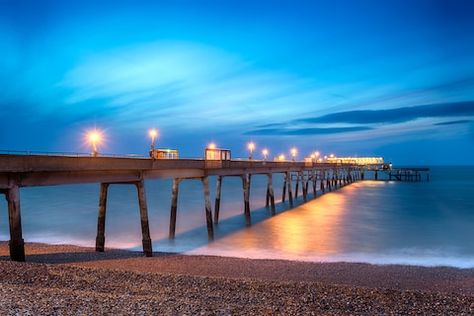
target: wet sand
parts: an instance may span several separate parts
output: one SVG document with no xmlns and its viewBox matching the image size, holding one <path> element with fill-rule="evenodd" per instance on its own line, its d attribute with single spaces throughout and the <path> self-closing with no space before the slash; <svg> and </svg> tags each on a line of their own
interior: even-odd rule
<svg viewBox="0 0 474 316">
<path fill-rule="evenodd" d="M 241 314 L 422 314 L 474 314 L 474 269 L 460 269 L 444 267 L 433 268 L 395 265 L 375 265 L 351 263 L 315 263 L 278 260 L 263 260 L 202 256 L 192 256 L 156 253 L 154 258 L 145 258 L 139 253 L 117 250 L 108 250 L 104 253 L 96 253 L 90 248 L 62 245 L 26 244 L 27 263 L 9 262 L 7 242 L 0 242 L 0 314 L 28 313 L 33 314 Z"/>
</svg>

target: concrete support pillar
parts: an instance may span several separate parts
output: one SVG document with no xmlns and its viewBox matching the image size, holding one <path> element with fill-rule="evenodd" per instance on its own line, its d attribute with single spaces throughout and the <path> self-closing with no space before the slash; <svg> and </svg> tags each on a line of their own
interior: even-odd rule
<svg viewBox="0 0 474 316">
<path fill-rule="evenodd" d="M 148 215 L 146 196 L 145 188 L 143 179 L 142 181 L 136 182 L 140 212 L 141 225 L 142 233 L 142 237 L 143 251 L 146 257 L 151 257 L 153 253 L 152 250 L 152 244 L 150 235 Z"/>
<path fill-rule="evenodd" d="M 300 172 L 301 183 L 302 185 L 302 190 L 303 198 L 304 202 L 307 202 L 307 178 L 305 176 L 304 172 Z"/>
<path fill-rule="evenodd" d="M 378 170 L 376 170 L 375 173 L 375 180 L 378 180 Z"/>
<path fill-rule="evenodd" d="M 296 175 L 296 180 L 295 189 L 294 198 L 297 199 L 299 190 L 300 173 L 301 172 L 297 172 Z"/>
<path fill-rule="evenodd" d="M 310 182 L 312 178 L 310 173 L 308 172 L 306 172 L 305 177 L 306 180 L 305 185 L 306 194 L 308 193 L 309 183 Z"/>
<path fill-rule="evenodd" d="M 99 204 L 98 215 L 97 229 L 96 244 L 96 252 L 104 252 L 105 246 L 105 229 L 106 211 L 107 197 L 109 184 L 105 183 L 101 183 L 100 188 Z"/>
<path fill-rule="evenodd" d="M 317 193 L 317 174 L 316 170 L 313 170 L 312 173 L 312 183 L 313 193 L 313 197 L 316 197 Z"/>
<path fill-rule="evenodd" d="M 244 213 L 245 217 L 246 225 L 249 226 L 251 225 L 250 206 L 250 185 L 249 174 L 243 174 L 242 177 L 243 192 L 244 198 Z"/>
<path fill-rule="evenodd" d="M 217 176 L 216 183 L 216 196 L 215 200 L 214 219 L 214 224 L 217 225 L 219 220 L 220 205 L 221 197 L 221 191 L 223 176 Z"/>
<path fill-rule="evenodd" d="M 14 185 L 14 186 L 6 190 L 6 197 L 8 204 L 9 223 L 10 235 L 9 247 L 10 255 L 11 260 L 16 261 L 24 262 L 25 258 L 24 241 L 22 235 L 21 215 L 20 202 L 20 193 L 18 185 Z"/>
<path fill-rule="evenodd" d="M 270 204 L 270 194 L 268 184 L 267 185 L 266 194 L 265 207 L 268 208 Z"/>
<path fill-rule="evenodd" d="M 177 178 L 173 178 L 172 191 L 172 195 L 171 204 L 170 217 L 169 234 L 169 238 L 174 240 L 175 236 L 176 227 L 177 215 L 178 196 L 179 192 L 179 186 L 181 179 Z"/>
<path fill-rule="evenodd" d="M 284 179 L 284 180 L 282 192 L 282 202 L 285 202 L 286 198 L 286 193 L 287 183 L 288 179 L 287 181 L 287 175 L 285 172 Z"/>
<path fill-rule="evenodd" d="M 205 208 L 206 222 L 208 234 L 208 240 L 211 240 L 210 241 L 214 239 L 214 230 L 212 216 L 212 208 L 210 198 L 209 181 L 207 176 L 204 177 L 200 179 L 203 185 L 204 200 Z"/>
<path fill-rule="evenodd" d="M 320 189 L 322 192 L 323 195 L 325 192 L 325 182 L 324 184 L 325 178 L 325 173 L 322 169 L 320 172 Z"/>
<path fill-rule="evenodd" d="M 293 207 L 293 198 L 292 191 L 291 178 L 291 174 L 290 172 L 286 172 L 286 173 L 287 184 L 288 196 L 290 207 Z"/>
<path fill-rule="evenodd" d="M 268 173 L 267 175 L 268 179 L 267 192 L 268 200 L 270 201 L 271 209 L 271 214 L 274 215 L 275 215 L 276 211 L 275 207 L 275 203 L 272 177 L 272 173 Z"/>
</svg>

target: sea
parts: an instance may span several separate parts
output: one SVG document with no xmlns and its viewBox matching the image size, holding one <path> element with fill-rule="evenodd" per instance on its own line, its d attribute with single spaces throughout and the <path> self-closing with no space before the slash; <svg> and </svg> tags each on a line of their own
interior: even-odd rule
<svg viewBox="0 0 474 316">
<path fill-rule="evenodd" d="M 323 194 L 318 190 L 317 197 L 313 199 L 311 185 L 309 191 L 310 200 L 304 204 L 301 190 L 293 208 L 281 201 L 284 176 L 274 175 L 274 184 L 277 211 L 274 217 L 265 205 L 266 176 L 252 175 L 250 196 L 252 225 L 245 226 L 242 185 L 240 177 L 225 177 L 222 186 L 220 221 L 215 227 L 215 241 L 208 242 L 202 184 L 199 180 L 185 180 L 180 183 L 176 236 L 174 240 L 168 239 L 172 182 L 165 179 L 146 181 L 146 189 L 151 233 L 154 251 L 191 254 L 323 262 L 360 262 L 376 264 L 398 264 L 474 268 L 474 166 L 432 166 L 429 181 L 413 182 L 378 181 L 369 180 L 357 182 L 335 191 Z M 99 190 L 98 184 L 26 188 L 21 188 L 21 205 L 24 240 L 30 242 L 95 246 Z M 112 185 L 109 189 L 106 219 L 106 247 L 141 250 L 141 230 L 136 188 L 130 185 Z M 8 240 L 8 221 L 6 200 L 0 199 L 0 240 Z M 210 178 L 211 196 L 214 200 L 216 178 Z"/>
</svg>

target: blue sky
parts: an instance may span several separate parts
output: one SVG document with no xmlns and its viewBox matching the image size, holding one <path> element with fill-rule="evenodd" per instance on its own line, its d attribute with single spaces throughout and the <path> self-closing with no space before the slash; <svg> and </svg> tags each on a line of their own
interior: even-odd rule
<svg viewBox="0 0 474 316">
<path fill-rule="evenodd" d="M 474 5 L 469 1 L 92 1 L 0 1 L 0 149 L 85 152 L 89 150 L 83 139 L 85 131 L 94 127 L 103 129 L 107 138 L 100 151 L 112 153 L 146 153 L 148 147 L 147 130 L 152 126 L 160 130 L 159 146 L 179 148 L 182 156 L 201 157 L 204 146 L 211 141 L 232 149 L 235 156 L 245 156 L 245 143 L 251 140 L 256 142 L 258 148 L 267 147 L 273 155 L 288 152 L 290 147 L 297 146 L 302 156 L 312 150 L 343 155 L 381 155 L 397 164 L 471 164 L 474 150 Z"/>
</svg>

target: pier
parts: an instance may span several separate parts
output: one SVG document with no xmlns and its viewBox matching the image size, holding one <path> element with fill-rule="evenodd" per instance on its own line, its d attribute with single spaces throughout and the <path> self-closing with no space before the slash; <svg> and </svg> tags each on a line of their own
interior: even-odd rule
<svg viewBox="0 0 474 316">
<path fill-rule="evenodd" d="M 150 234 L 147 203 L 144 180 L 169 178 L 173 179 L 170 211 L 169 238 L 175 238 L 179 188 L 181 182 L 187 180 L 197 180 L 202 183 L 207 232 L 209 240 L 214 239 L 214 225 L 218 225 L 221 199 L 221 191 L 225 177 L 240 177 L 242 182 L 242 196 L 244 203 L 243 215 L 247 226 L 251 225 L 250 187 L 252 175 L 265 175 L 267 179 L 266 204 L 272 215 L 276 215 L 273 182 L 273 174 L 284 174 L 282 202 L 288 201 L 291 208 L 301 191 L 304 202 L 316 197 L 318 189 L 321 194 L 333 191 L 356 181 L 367 180 L 367 172 L 371 171 L 377 181 L 379 172 L 389 172 L 390 180 L 404 181 L 410 179 L 421 180 L 421 173 L 430 169 L 414 170 L 408 169 L 393 173 L 383 164 L 362 165 L 351 163 L 341 163 L 306 161 L 218 160 L 192 159 L 155 159 L 144 157 L 99 157 L 63 155 L 0 154 L 0 193 L 4 194 L 8 203 L 10 237 L 9 246 L 11 259 L 15 261 L 25 261 L 25 255 L 21 219 L 20 188 L 25 187 L 63 185 L 67 184 L 100 183 L 97 225 L 96 251 L 103 252 L 105 248 L 105 226 L 108 190 L 111 185 L 131 185 L 136 188 L 141 222 L 143 252 L 145 256 L 152 256 L 153 252 Z M 214 209 L 213 213 L 210 193 L 211 189 L 209 179 L 212 175 L 216 179 Z M 414 178 L 408 175 L 414 172 Z"/>
</svg>

